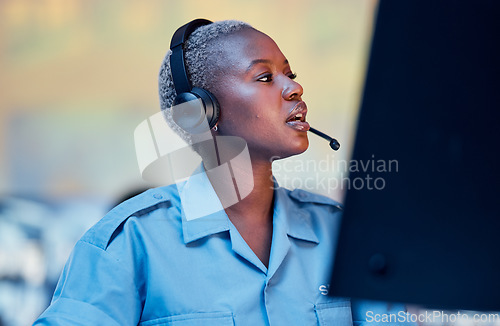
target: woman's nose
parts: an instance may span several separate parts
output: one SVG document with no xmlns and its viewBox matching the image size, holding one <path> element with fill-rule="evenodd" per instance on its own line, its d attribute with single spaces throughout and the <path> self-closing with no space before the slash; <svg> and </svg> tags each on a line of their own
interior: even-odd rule
<svg viewBox="0 0 500 326">
<path fill-rule="evenodd" d="M 287 77 L 286 76 L 287 80 L 284 85 L 282 93 L 282 96 L 285 100 L 289 100 L 300 99 L 303 94 L 303 89 L 301 85 L 293 80 Z"/>
</svg>

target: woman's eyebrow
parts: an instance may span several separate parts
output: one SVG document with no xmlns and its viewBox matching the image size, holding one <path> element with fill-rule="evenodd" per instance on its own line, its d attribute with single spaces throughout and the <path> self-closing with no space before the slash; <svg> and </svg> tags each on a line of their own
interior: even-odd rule
<svg viewBox="0 0 500 326">
<path fill-rule="evenodd" d="M 246 72 L 249 72 L 252 68 L 255 65 L 261 63 L 272 64 L 272 61 L 268 59 L 253 59 L 250 64 L 246 70 Z M 285 59 L 284 64 L 285 65 L 287 65 L 289 63 L 287 59 Z"/>
</svg>

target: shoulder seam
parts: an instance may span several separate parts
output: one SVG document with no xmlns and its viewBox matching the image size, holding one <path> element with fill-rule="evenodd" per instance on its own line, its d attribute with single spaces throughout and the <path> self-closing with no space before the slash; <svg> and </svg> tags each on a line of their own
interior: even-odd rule
<svg viewBox="0 0 500 326">
<path fill-rule="evenodd" d="M 81 240 L 106 250 L 109 244 L 112 240 L 116 230 L 132 216 L 141 216 L 155 209 L 160 205 L 165 205 L 167 209 L 172 206 L 171 199 L 169 196 L 161 193 L 161 190 L 155 189 L 151 189 L 143 193 L 118 205 L 105 215 L 101 220 L 85 233 Z M 138 200 L 145 199 L 136 204 L 132 204 L 133 199 Z"/>
<path fill-rule="evenodd" d="M 292 191 L 288 190 L 288 195 L 293 199 L 300 202 L 305 203 L 313 203 L 332 206 L 335 207 L 341 211 L 343 211 L 343 205 L 338 202 L 326 196 L 314 193 L 309 192 L 301 189 L 296 189 Z"/>
</svg>

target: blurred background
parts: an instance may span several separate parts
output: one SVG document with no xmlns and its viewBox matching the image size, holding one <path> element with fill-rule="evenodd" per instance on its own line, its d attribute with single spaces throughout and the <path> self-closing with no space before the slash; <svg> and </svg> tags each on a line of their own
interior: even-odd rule
<svg viewBox="0 0 500 326">
<path fill-rule="evenodd" d="M 275 1 L 192 1 L 153 0 L 147 1 L 119 0 L 0 0 L 0 325 L 29 325 L 48 304 L 60 272 L 74 244 L 84 232 L 127 194 L 152 186 L 141 180 L 134 149 L 134 129 L 142 121 L 159 111 L 157 76 L 160 64 L 169 46 L 171 36 L 178 27 L 190 20 L 201 17 L 213 20 L 236 19 L 245 21 L 272 37 L 287 57 L 305 91 L 304 96 L 309 108 L 308 119 L 311 125 L 338 139 L 342 146 L 338 152 L 332 152 L 326 141 L 310 134 L 310 149 L 305 153 L 276 164 L 275 173 L 281 185 L 290 188 L 304 188 L 342 201 L 343 191 L 340 180 L 344 175 L 344 165 L 335 163 L 349 160 L 350 156 L 376 5 L 375 0 Z"/>
</svg>

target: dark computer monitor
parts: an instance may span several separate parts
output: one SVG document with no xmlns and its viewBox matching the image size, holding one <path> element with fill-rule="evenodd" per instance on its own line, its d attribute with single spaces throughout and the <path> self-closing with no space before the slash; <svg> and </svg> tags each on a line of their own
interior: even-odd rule
<svg viewBox="0 0 500 326">
<path fill-rule="evenodd" d="M 421 304 L 430 308 L 483 310 L 500 310 L 500 145 L 500 18 L 500 1 L 404 0 L 381 0 L 379 4 L 353 154 L 344 214 L 330 287 L 332 295 Z"/>
</svg>

